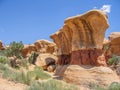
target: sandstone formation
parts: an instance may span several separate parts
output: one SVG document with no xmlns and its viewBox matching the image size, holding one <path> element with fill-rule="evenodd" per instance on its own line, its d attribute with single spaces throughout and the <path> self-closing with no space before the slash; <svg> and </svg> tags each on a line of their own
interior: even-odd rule
<svg viewBox="0 0 120 90">
<path fill-rule="evenodd" d="M 65 71 L 63 76 L 63 80 L 69 83 L 71 83 L 79 85 L 86 85 L 88 86 L 92 83 L 97 84 L 95 85 L 107 86 L 111 84 L 113 82 L 120 82 L 120 79 L 119 78 L 114 71 L 113 72 L 110 68 L 101 66 L 99 67 L 83 66 L 73 65 L 71 65 L 67 67 Z"/>
<path fill-rule="evenodd" d="M 32 45 L 24 45 L 24 49 L 23 47 L 22 52 L 23 57 L 30 56 L 31 53 L 35 51 L 37 51 L 34 45 L 35 44 L 30 44 Z"/>
<path fill-rule="evenodd" d="M 110 43 L 109 44 L 109 48 L 107 54 L 110 55 L 116 55 L 120 56 L 120 32 L 114 32 L 109 35 L 109 39 Z"/>
<path fill-rule="evenodd" d="M 37 51 L 37 52 L 44 53 L 51 53 L 51 54 L 55 53 L 56 47 L 56 45 L 52 42 L 45 40 L 39 40 L 34 43 L 34 44 Z"/>
<path fill-rule="evenodd" d="M 55 68 L 56 70 L 56 65 L 51 65 L 47 67 L 47 71 L 50 72 L 54 72 Z"/>
<path fill-rule="evenodd" d="M 35 65 L 40 66 L 45 70 L 47 70 L 48 67 L 52 65 L 55 65 L 57 61 L 57 57 L 55 55 L 51 54 L 40 54 L 37 58 L 35 64 Z"/>
<path fill-rule="evenodd" d="M 104 55 L 102 55 L 102 48 L 105 32 L 108 27 L 109 27 L 106 14 L 100 10 L 92 10 L 82 15 L 80 15 L 73 17 L 67 18 L 64 23 L 63 27 L 57 32 L 55 34 L 51 35 L 51 37 L 54 41 L 56 44 L 58 48 L 58 64 L 61 65 L 71 64 L 86 65 L 106 65 L 106 61 Z"/>
<path fill-rule="evenodd" d="M 55 44 L 46 40 L 39 40 L 37 41 L 33 44 L 28 45 L 24 45 L 24 47 L 22 51 L 22 55 L 25 56 L 23 57 L 30 56 L 32 52 L 45 53 L 55 54 L 56 53 L 56 49 L 57 49 Z"/>
<path fill-rule="evenodd" d="M 108 37 L 110 41 L 116 38 L 119 38 L 120 36 L 120 32 L 113 32 L 108 36 L 110 37 Z"/>
<path fill-rule="evenodd" d="M 3 50 L 4 49 L 1 39 L 0 42 L 0 50 Z"/>
</svg>

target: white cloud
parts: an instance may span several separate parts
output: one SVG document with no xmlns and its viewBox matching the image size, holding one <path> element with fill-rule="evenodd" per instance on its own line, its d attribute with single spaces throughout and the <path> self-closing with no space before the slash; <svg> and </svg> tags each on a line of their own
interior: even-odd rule
<svg viewBox="0 0 120 90">
<path fill-rule="evenodd" d="M 93 9 L 97 9 L 97 7 L 93 7 Z"/>
<path fill-rule="evenodd" d="M 106 13 L 110 13 L 111 9 L 111 5 L 103 5 L 100 9 Z"/>
</svg>

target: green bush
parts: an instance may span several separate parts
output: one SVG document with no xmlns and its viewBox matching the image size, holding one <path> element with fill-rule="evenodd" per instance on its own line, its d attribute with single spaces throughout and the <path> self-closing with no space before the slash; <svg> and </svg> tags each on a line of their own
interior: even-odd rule
<svg viewBox="0 0 120 90">
<path fill-rule="evenodd" d="M 51 79 L 51 80 L 40 82 L 36 82 L 38 81 L 33 82 L 30 87 L 29 90 L 78 90 L 78 87 L 74 85 L 68 84 L 62 81 L 55 80 Z"/>
<path fill-rule="evenodd" d="M 18 57 L 16 58 L 21 58 L 22 54 L 21 56 L 21 50 L 22 50 L 24 46 L 22 42 L 20 41 L 21 42 L 17 42 L 13 41 L 15 42 L 10 43 L 9 47 L 5 50 L 5 55 L 9 57 L 14 56 Z"/>
<path fill-rule="evenodd" d="M 4 78 L 6 78 L 13 81 L 23 83 L 28 85 L 32 84 L 30 83 L 32 82 L 39 79 L 47 79 L 51 77 L 51 76 L 46 73 L 41 69 L 43 68 L 38 67 L 34 67 L 36 68 L 32 71 L 27 71 L 25 72 L 21 71 L 17 71 L 13 69 L 8 66 L 6 66 L 0 63 L 0 73 L 3 75 L 0 75 Z"/>
<path fill-rule="evenodd" d="M 105 47 L 106 52 L 109 48 L 109 44 L 108 43 Z"/>
<path fill-rule="evenodd" d="M 30 64 L 35 64 L 36 59 L 39 54 L 37 52 L 33 52 L 29 58 L 28 60 Z"/>
<path fill-rule="evenodd" d="M 51 76 L 44 72 L 41 68 L 38 67 L 36 68 L 32 71 L 27 71 L 26 73 L 22 72 L 21 73 L 21 74 L 18 81 L 25 84 L 30 85 L 32 81 L 33 83 L 35 80 L 42 79 L 42 80 L 45 79 L 47 79 L 51 77 Z"/>
<path fill-rule="evenodd" d="M 47 79 L 52 77 L 48 74 L 46 73 L 45 73 L 41 67 L 38 67 L 36 66 L 33 71 L 28 71 L 28 73 L 27 73 L 29 77 L 31 77 L 35 79 L 35 80 L 42 79 Z"/>
<path fill-rule="evenodd" d="M 9 79 L 10 80 L 17 81 L 18 77 L 19 79 L 20 74 L 21 73 L 13 70 L 8 66 L 6 66 L 2 64 L 0 64 L 0 70 L 2 73 L 2 77 L 5 78 Z"/>
<path fill-rule="evenodd" d="M 107 90 L 105 88 L 101 87 L 102 86 L 95 84 L 97 83 L 91 82 L 89 85 L 90 90 Z"/>
<path fill-rule="evenodd" d="M 21 66 L 26 68 L 27 70 L 28 66 L 28 61 L 24 58 L 20 58 L 22 59 L 18 59 L 16 63 L 18 67 L 22 67 Z"/>
<path fill-rule="evenodd" d="M 111 83 L 111 84 L 108 88 L 108 90 L 120 90 L 120 83 L 116 82 L 115 82 Z"/>
<path fill-rule="evenodd" d="M 4 55 L 4 50 L 0 50 L 0 56 L 4 56 L 5 54 Z"/>
<path fill-rule="evenodd" d="M 3 56 L 0 56 L 0 63 L 5 64 L 7 63 L 7 57 Z"/>
<path fill-rule="evenodd" d="M 112 58 L 109 59 L 108 62 L 109 65 L 117 65 L 120 61 L 120 56 L 113 55 Z"/>
</svg>

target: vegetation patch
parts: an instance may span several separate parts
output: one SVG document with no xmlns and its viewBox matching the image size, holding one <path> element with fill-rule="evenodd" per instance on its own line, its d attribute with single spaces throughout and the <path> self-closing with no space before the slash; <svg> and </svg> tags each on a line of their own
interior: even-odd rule
<svg viewBox="0 0 120 90">
<path fill-rule="evenodd" d="M 1 77 L 6 78 L 13 81 L 23 83 L 29 85 L 30 85 L 30 83 L 36 80 L 40 79 L 44 80 L 42 79 L 47 79 L 51 77 L 51 76 L 46 73 L 41 69 L 37 67 L 38 68 L 36 68 L 32 71 L 28 71 L 24 72 L 22 71 L 18 71 L 13 69 L 8 66 L 6 66 L 2 64 L 0 64 L 0 69 Z"/>
<path fill-rule="evenodd" d="M 38 81 L 33 82 L 30 87 L 29 90 L 78 90 L 78 87 L 77 86 L 65 83 L 65 82 L 52 79 L 51 80 L 40 82 L 36 82 Z"/>
<path fill-rule="evenodd" d="M 109 59 L 108 62 L 109 65 L 117 65 L 120 61 L 120 56 L 113 55 L 112 58 Z"/>
</svg>

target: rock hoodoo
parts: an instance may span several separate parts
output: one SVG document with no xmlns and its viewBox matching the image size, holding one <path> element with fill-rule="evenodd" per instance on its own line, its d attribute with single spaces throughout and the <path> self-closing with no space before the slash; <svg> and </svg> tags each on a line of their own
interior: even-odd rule
<svg viewBox="0 0 120 90">
<path fill-rule="evenodd" d="M 54 41 L 56 44 L 58 48 L 58 64 L 61 65 L 69 64 L 86 65 L 106 65 L 106 61 L 104 55 L 102 55 L 102 48 L 105 32 L 108 27 L 109 27 L 106 14 L 100 10 L 92 10 L 82 15 L 74 16 L 76 17 L 71 17 L 66 19 L 63 26 L 59 31 L 54 34 L 50 36 Z"/>
</svg>

